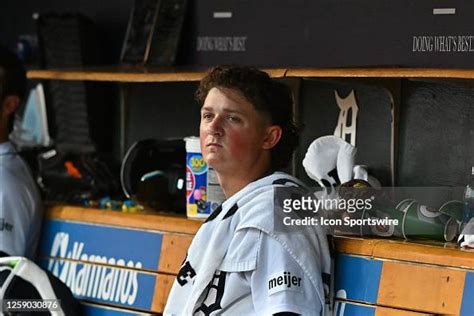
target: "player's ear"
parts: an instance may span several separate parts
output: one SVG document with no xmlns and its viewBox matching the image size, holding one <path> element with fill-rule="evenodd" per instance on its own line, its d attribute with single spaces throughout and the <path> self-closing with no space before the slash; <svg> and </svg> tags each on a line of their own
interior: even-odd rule
<svg viewBox="0 0 474 316">
<path fill-rule="evenodd" d="M 267 126 L 264 141 L 262 147 L 264 149 L 270 149 L 276 146 L 276 144 L 280 141 L 282 134 L 282 129 L 280 126 L 276 125 L 272 125 L 268 127 Z"/>
</svg>

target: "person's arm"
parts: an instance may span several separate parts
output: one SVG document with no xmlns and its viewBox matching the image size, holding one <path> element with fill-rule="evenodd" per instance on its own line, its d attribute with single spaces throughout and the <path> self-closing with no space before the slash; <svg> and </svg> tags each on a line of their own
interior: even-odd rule
<svg viewBox="0 0 474 316">
<path fill-rule="evenodd" d="M 322 308 L 318 294 L 310 280 L 304 273 L 300 267 L 287 251 L 274 239 L 263 234 L 258 258 L 257 267 L 250 275 L 250 282 L 253 302 L 256 313 L 264 315 L 277 315 L 281 316 L 290 315 L 320 315 Z"/>
</svg>

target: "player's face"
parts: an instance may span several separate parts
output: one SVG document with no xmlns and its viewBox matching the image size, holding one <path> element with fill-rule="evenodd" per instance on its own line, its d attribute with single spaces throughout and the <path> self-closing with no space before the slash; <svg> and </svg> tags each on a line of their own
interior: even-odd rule
<svg viewBox="0 0 474 316">
<path fill-rule="evenodd" d="M 253 167 L 261 160 L 261 156 L 264 152 L 263 145 L 265 137 L 265 130 L 268 125 L 263 117 L 257 112 L 252 104 L 248 102 L 242 94 L 236 90 L 225 88 L 212 88 L 208 94 L 201 110 L 200 133 L 200 140 L 203 156 L 206 162 L 218 172 L 224 173 L 235 172 L 245 172 Z"/>
</svg>

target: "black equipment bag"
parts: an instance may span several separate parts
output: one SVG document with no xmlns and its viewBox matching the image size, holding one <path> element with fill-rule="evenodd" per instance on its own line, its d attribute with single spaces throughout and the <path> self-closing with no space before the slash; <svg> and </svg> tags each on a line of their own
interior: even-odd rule
<svg viewBox="0 0 474 316">
<path fill-rule="evenodd" d="M 46 200 L 68 202 L 77 204 L 85 202 L 83 200 L 97 199 L 107 196 L 115 197 L 119 195 L 120 185 L 119 187 L 118 171 L 119 167 L 114 168 L 114 164 L 112 159 L 108 159 L 103 155 L 94 153 L 88 154 L 68 154 L 53 149 L 38 156 L 39 183 L 43 190 Z"/>
</svg>

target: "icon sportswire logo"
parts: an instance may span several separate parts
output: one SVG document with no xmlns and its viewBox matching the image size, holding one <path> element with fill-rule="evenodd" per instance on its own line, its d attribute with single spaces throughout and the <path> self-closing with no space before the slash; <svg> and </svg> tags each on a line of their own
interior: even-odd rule
<svg viewBox="0 0 474 316">
<path fill-rule="evenodd" d="M 76 296 L 81 296 L 103 300 L 121 304 L 133 305 L 137 297 L 138 289 L 138 272 L 130 269 L 138 269 L 142 268 L 142 262 L 127 261 L 122 258 L 116 258 L 84 253 L 86 246 L 84 242 L 74 241 L 70 248 L 69 238 L 69 234 L 62 232 L 58 232 L 55 236 L 50 253 L 51 259 L 49 259 L 48 268 L 51 272 L 67 285 Z M 91 264 L 87 264 L 75 261 L 78 260 L 91 262 Z M 109 265 L 120 266 L 117 268 L 109 267 L 104 265 Z M 71 260 L 63 260 L 56 257 L 66 258 Z M 121 266 L 125 268 L 118 268 Z"/>
</svg>

